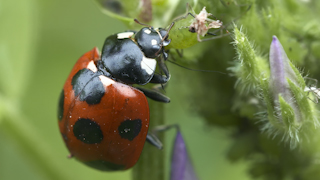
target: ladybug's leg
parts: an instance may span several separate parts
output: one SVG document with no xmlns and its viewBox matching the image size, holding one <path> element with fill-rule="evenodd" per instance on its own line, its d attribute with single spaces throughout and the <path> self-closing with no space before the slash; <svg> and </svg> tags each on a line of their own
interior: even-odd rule
<svg viewBox="0 0 320 180">
<path fill-rule="evenodd" d="M 150 83 L 163 84 L 167 83 L 170 79 L 171 76 L 167 67 L 165 63 L 163 58 L 161 57 L 158 59 L 157 59 L 159 70 L 160 68 L 160 73 L 164 73 L 164 75 L 158 74 L 154 74 L 151 80 L 150 79 Z"/>
<path fill-rule="evenodd" d="M 167 103 L 171 102 L 170 101 L 170 98 L 155 90 L 146 89 L 141 87 L 135 87 L 144 93 L 145 95 L 151 99 L 155 100 L 156 101 Z"/>
<path fill-rule="evenodd" d="M 162 75 L 158 74 L 154 74 L 153 78 L 151 79 L 149 83 L 163 84 L 167 83 L 170 79 L 170 74 L 169 77 Z"/>
<path fill-rule="evenodd" d="M 151 132 L 148 132 L 146 140 L 147 140 L 147 142 L 159 149 L 162 149 L 163 147 L 162 143 L 161 142 L 157 136 L 157 133 L 166 131 L 172 128 L 174 128 L 178 130 L 179 132 L 179 126 L 177 124 L 174 124 L 170 125 L 165 125 L 157 126 L 153 129 L 152 130 Z"/>
<path fill-rule="evenodd" d="M 162 143 L 161 142 L 157 136 L 157 133 L 166 131 L 170 129 L 175 128 L 178 132 L 179 130 L 179 126 L 177 124 L 173 124 L 171 125 L 165 125 L 157 126 L 153 129 L 152 130 L 151 132 L 148 132 L 147 137 L 147 142 L 159 149 L 162 149 L 163 147 Z"/>
<path fill-rule="evenodd" d="M 170 79 L 170 74 L 166 65 L 163 58 L 159 58 L 158 60 L 158 64 L 160 69 L 165 75 L 155 74 L 154 75 L 150 81 L 150 83 L 162 84 L 161 85 L 161 87 L 163 87 L 162 85 L 167 83 Z M 170 98 L 157 91 L 157 88 L 152 89 L 154 90 L 146 89 L 141 87 L 137 87 L 137 89 L 141 90 L 146 96 L 156 101 L 168 103 L 170 102 Z"/>
<path fill-rule="evenodd" d="M 162 72 L 163 72 L 168 79 L 169 81 L 170 77 L 170 74 L 168 69 L 165 63 L 165 60 L 167 59 L 160 58 L 159 62 L 158 60 L 158 65 L 161 71 Z"/>
<path fill-rule="evenodd" d="M 147 136 L 146 141 L 157 148 L 161 150 L 163 147 L 163 145 L 156 135 L 152 133 L 148 132 Z"/>
<path fill-rule="evenodd" d="M 170 76 L 171 76 L 167 67 L 165 63 L 163 58 L 159 57 L 161 58 L 157 59 L 159 70 L 160 68 L 160 73 L 164 73 L 164 75 L 158 74 L 154 74 L 154 75 L 150 81 L 150 83 L 164 84 L 168 82 L 170 80 Z"/>
</svg>

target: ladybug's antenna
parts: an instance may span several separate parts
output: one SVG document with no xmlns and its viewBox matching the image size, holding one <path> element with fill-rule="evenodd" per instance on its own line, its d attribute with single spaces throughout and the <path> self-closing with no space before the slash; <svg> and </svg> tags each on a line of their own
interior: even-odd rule
<svg viewBox="0 0 320 180">
<path fill-rule="evenodd" d="M 167 31 L 167 34 L 162 38 L 161 43 L 162 44 L 164 40 L 168 37 L 169 33 L 173 26 L 174 26 L 175 22 L 172 22 Z"/>
<path fill-rule="evenodd" d="M 154 28 L 153 27 L 147 24 L 142 23 L 136 19 L 134 19 L 135 22 L 143 26 L 146 26 L 150 28 Z"/>
<path fill-rule="evenodd" d="M 162 38 L 162 39 L 160 43 L 161 48 L 160 48 L 158 52 L 155 53 L 155 55 L 158 55 L 162 49 L 163 43 L 164 40 L 168 37 L 169 33 L 173 26 L 174 26 L 175 22 L 172 22 L 167 31 L 166 35 L 163 37 Z M 158 31 L 158 33 L 160 36 L 161 38 L 161 35 Z"/>
</svg>

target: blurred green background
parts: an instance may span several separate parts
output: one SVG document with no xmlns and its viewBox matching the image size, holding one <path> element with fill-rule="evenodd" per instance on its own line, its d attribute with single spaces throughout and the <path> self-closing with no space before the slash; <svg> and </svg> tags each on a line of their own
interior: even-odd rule
<svg viewBox="0 0 320 180">
<path fill-rule="evenodd" d="M 90 50 L 95 46 L 101 48 L 105 38 L 114 33 L 123 31 L 127 29 L 122 23 L 103 14 L 92 0 L 83 1 L 71 0 L 18 0 L 14 1 L 0 0 L 0 78 L 1 82 L 0 111 L 0 180 L 7 180 L 22 179 L 26 180 L 55 179 L 115 179 L 130 179 L 131 171 L 106 173 L 89 168 L 73 159 L 67 159 L 68 152 L 60 136 L 57 121 L 57 101 L 63 85 L 71 69 L 76 61 L 81 55 Z M 225 157 L 227 149 L 230 145 L 229 138 L 230 131 L 209 126 L 194 110 L 199 107 L 190 100 L 195 97 L 206 99 L 206 92 L 199 89 L 198 93 L 190 92 L 189 87 L 196 85 L 191 83 L 197 81 L 197 72 L 188 71 L 169 64 L 172 75 L 171 81 L 166 91 L 172 102 L 165 105 L 165 115 L 167 124 L 179 123 L 190 153 L 191 158 L 199 178 L 203 180 L 220 179 L 235 179 L 240 180 L 249 178 L 246 171 L 247 166 L 245 162 L 230 163 Z M 169 163 L 171 146 L 174 136 L 174 132 L 167 132 L 165 148 L 167 160 L 166 166 L 169 174 Z M 221 40 L 232 49 L 229 39 Z M 218 79 L 222 75 L 212 74 Z M 215 69 L 213 66 L 206 69 Z"/>
</svg>

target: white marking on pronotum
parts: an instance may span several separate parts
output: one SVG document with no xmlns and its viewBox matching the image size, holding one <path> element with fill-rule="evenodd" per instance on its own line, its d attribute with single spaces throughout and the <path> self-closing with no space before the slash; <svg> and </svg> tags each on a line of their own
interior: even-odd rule
<svg viewBox="0 0 320 180">
<path fill-rule="evenodd" d="M 122 39 L 129 38 L 135 34 L 132 32 L 121 32 L 123 33 L 118 33 L 117 35 L 117 39 Z"/>
<path fill-rule="evenodd" d="M 115 81 L 105 76 L 101 75 L 100 74 L 99 78 L 102 83 L 105 87 L 109 86 L 115 83 Z"/>
<path fill-rule="evenodd" d="M 150 34 L 151 32 L 151 30 L 150 29 L 146 29 L 143 31 L 147 34 Z"/>
<path fill-rule="evenodd" d="M 89 69 L 94 72 L 97 72 L 97 68 L 96 65 L 95 65 L 93 60 L 89 62 L 86 68 Z"/>
<path fill-rule="evenodd" d="M 141 62 L 141 68 L 145 70 L 149 75 L 152 75 L 154 72 L 156 68 L 156 60 L 151 58 L 146 58 L 148 57 L 143 56 L 143 58 Z"/>
<path fill-rule="evenodd" d="M 157 40 L 153 39 L 151 41 L 152 46 L 153 45 L 157 45 L 158 44 Z"/>
</svg>

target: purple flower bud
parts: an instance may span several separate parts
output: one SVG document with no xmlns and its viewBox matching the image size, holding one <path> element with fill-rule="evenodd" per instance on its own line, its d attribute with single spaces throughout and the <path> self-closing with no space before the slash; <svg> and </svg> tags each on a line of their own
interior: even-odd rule
<svg viewBox="0 0 320 180">
<path fill-rule="evenodd" d="M 185 143 L 181 134 L 178 130 L 174 144 L 173 154 L 172 155 L 171 174 L 170 180 L 197 180 L 197 178 L 192 165 L 189 158 L 185 144 Z"/>
<path fill-rule="evenodd" d="M 289 79 L 293 83 L 299 88 L 299 80 L 296 73 L 293 69 L 294 67 L 291 63 L 281 44 L 276 36 L 273 36 L 272 41 L 270 48 L 269 60 L 270 62 L 270 82 L 269 86 L 272 96 L 274 104 L 276 108 L 276 113 L 278 117 L 280 122 L 284 122 L 281 112 L 279 104 L 279 94 L 284 99 L 286 103 L 288 103 L 294 112 L 295 119 L 290 120 L 297 122 L 301 122 L 302 118 L 301 112 L 297 104 L 296 99 L 291 88 L 290 87 L 288 81 Z"/>
<path fill-rule="evenodd" d="M 287 78 L 291 80 L 293 83 L 298 84 L 296 76 L 291 66 L 290 65 L 290 61 L 287 56 L 281 44 L 275 35 L 273 38 L 270 48 L 269 60 L 270 62 L 270 88 L 272 89 L 273 95 L 273 96 L 277 102 L 278 100 L 278 95 L 281 94 L 283 98 L 287 101 L 292 101 L 292 94 L 289 88 L 289 85 L 287 81 Z"/>
</svg>

